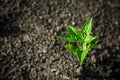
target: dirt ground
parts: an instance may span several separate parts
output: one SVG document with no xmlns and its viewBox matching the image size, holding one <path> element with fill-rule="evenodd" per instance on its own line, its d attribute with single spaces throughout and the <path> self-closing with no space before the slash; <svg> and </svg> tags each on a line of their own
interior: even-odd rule
<svg viewBox="0 0 120 80">
<path fill-rule="evenodd" d="M 0 80 L 119 80 L 120 72 L 120 18 L 120 0 L 0 0 Z M 80 66 L 76 56 L 69 52 L 64 48 L 65 42 L 55 37 L 60 34 L 67 33 L 66 26 L 67 24 L 74 26 L 80 30 L 82 26 L 90 17 L 93 17 L 93 35 L 99 37 L 99 42 L 97 46 L 91 51 L 90 51 L 85 60 L 83 66 L 83 70 L 80 71 Z"/>
</svg>

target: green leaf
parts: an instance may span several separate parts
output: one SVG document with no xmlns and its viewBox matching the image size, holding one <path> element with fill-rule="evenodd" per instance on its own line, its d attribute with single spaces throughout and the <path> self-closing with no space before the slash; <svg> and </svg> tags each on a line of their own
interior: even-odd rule
<svg viewBox="0 0 120 80">
<path fill-rule="evenodd" d="M 81 59 L 82 51 L 78 50 L 76 51 L 76 55 L 79 61 L 80 65 L 82 65 Z"/>
<path fill-rule="evenodd" d="M 97 37 L 93 37 L 95 38 L 90 41 L 91 42 L 86 43 L 86 47 L 89 49 L 91 49 L 95 47 L 98 42 L 98 38 Z"/>
<path fill-rule="evenodd" d="M 88 35 L 84 32 L 83 31 L 81 35 L 81 39 L 83 42 L 86 37 Z"/>
<path fill-rule="evenodd" d="M 85 60 L 86 57 L 88 52 L 90 51 L 87 49 L 83 51 L 77 50 L 77 55 L 76 55 L 80 63 L 80 65 L 82 65 L 84 60 Z"/>
<path fill-rule="evenodd" d="M 71 36 L 67 35 L 59 35 L 61 36 L 57 36 L 57 37 L 66 41 L 73 42 L 78 42 L 75 40 L 76 39 Z"/>
<path fill-rule="evenodd" d="M 81 54 L 80 61 L 81 66 L 86 57 L 89 51 L 89 49 L 85 49 L 87 50 L 83 50 Z"/>
<path fill-rule="evenodd" d="M 92 18 L 89 19 L 91 20 L 89 20 L 83 25 L 82 32 L 85 32 L 86 34 L 90 34 L 92 30 Z"/>
<path fill-rule="evenodd" d="M 82 32 L 78 38 L 78 40 L 76 41 L 80 42 L 84 42 L 85 39 L 87 35 L 85 32 Z"/>
<path fill-rule="evenodd" d="M 76 56 L 77 52 L 78 48 L 77 49 L 74 45 L 70 44 L 66 44 L 65 47 L 67 50 L 75 54 Z"/>
<path fill-rule="evenodd" d="M 89 48 L 91 49 L 95 47 L 99 40 L 98 37 L 95 37 L 90 43 L 90 47 Z"/>
<path fill-rule="evenodd" d="M 90 36 L 92 35 L 87 35 L 84 41 L 87 43 L 91 42 L 94 38 L 97 38 L 95 37 Z"/>
<path fill-rule="evenodd" d="M 69 25 L 68 25 L 67 29 L 70 35 L 71 36 L 76 39 L 77 39 L 77 40 L 81 38 L 81 34 L 79 30 Z"/>
</svg>

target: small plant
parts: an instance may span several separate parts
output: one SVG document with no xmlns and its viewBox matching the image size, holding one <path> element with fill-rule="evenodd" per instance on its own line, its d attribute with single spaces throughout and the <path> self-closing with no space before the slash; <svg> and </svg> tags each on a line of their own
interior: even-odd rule
<svg viewBox="0 0 120 80">
<path fill-rule="evenodd" d="M 81 33 L 78 29 L 77 29 L 69 25 L 67 27 L 68 33 L 70 34 L 66 35 L 61 35 L 57 37 L 66 41 L 73 42 L 70 44 L 66 44 L 65 47 L 67 50 L 73 53 L 75 54 L 73 55 L 76 55 L 80 63 L 80 65 L 82 65 L 84 60 L 85 60 L 87 54 L 91 49 L 95 47 L 98 42 L 98 38 L 96 37 L 91 36 L 92 26 L 92 18 L 89 20 L 83 25 Z M 76 47 L 75 45 L 76 43 Z"/>
</svg>

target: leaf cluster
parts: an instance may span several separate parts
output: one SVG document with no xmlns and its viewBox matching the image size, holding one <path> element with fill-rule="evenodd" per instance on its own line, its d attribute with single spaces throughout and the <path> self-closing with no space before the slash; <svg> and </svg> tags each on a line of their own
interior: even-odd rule
<svg viewBox="0 0 120 80">
<path fill-rule="evenodd" d="M 58 38 L 63 39 L 63 40 L 71 42 L 71 43 L 72 44 L 66 44 L 65 47 L 67 50 L 75 54 L 77 57 L 80 63 L 80 65 L 82 65 L 84 60 L 85 60 L 86 57 L 88 53 L 91 49 L 95 47 L 98 42 L 98 37 L 95 37 L 91 36 L 92 26 L 92 18 L 91 18 L 83 25 L 81 33 L 77 28 L 76 28 L 69 25 L 67 27 L 68 35 L 62 35 L 58 36 Z M 78 45 L 76 46 L 74 46 L 72 43 L 75 43 Z"/>
</svg>

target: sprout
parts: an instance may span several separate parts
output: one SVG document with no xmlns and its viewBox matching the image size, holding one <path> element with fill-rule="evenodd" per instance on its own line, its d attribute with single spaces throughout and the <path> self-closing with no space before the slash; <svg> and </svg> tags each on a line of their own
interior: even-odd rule
<svg viewBox="0 0 120 80">
<path fill-rule="evenodd" d="M 71 43 L 72 44 L 66 44 L 65 47 L 67 50 L 75 54 L 77 57 L 80 63 L 80 65 L 82 65 L 84 60 L 85 60 L 86 57 L 88 53 L 91 49 L 95 47 L 99 40 L 98 37 L 95 37 L 91 36 L 92 26 L 92 18 L 89 20 L 83 25 L 81 33 L 78 29 L 77 29 L 69 25 L 67 26 L 68 34 L 69 35 L 62 35 L 58 36 L 58 38 L 63 39 L 63 40 L 71 42 Z M 76 46 L 74 46 L 72 43 L 75 43 L 78 45 Z"/>
</svg>

